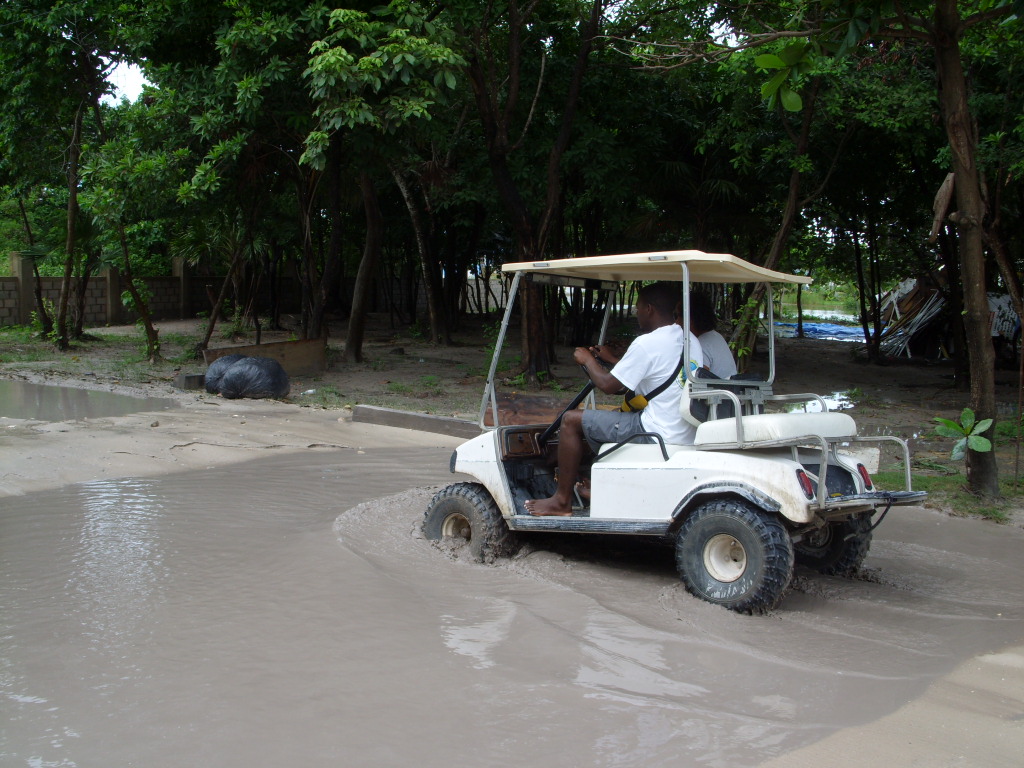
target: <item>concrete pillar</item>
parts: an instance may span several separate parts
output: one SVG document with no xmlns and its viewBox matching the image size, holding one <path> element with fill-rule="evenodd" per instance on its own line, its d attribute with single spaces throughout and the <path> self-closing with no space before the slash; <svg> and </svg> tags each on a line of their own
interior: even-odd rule
<svg viewBox="0 0 1024 768">
<path fill-rule="evenodd" d="M 35 308 L 33 259 L 29 256 L 24 255 L 20 252 L 11 252 L 10 257 L 11 274 L 19 279 L 18 298 L 18 311 L 17 315 L 18 323 L 22 325 L 28 325 L 31 321 L 31 316 Z"/>
<path fill-rule="evenodd" d="M 124 308 L 121 297 L 123 289 L 119 271 L 114 267 L 107 267 L 99 273 L 106 281 L 106 299 L 105 304 L 107 325 L 118 325 L 124 323 Z"/>
</svg>

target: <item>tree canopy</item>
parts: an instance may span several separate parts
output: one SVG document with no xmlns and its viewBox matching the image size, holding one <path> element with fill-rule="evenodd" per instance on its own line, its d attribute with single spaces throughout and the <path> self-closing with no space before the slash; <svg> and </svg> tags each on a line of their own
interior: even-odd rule
<svg viewBox="0 0 1024 768">
<path fill-rule="evenodd" d="M 167 269 L 175 256 L 224 278 L 217 306 L 277 318 L 277 307 L 257 305 L 253 286 L 295 273 L 302 284 L 301 335 L 320 336 L 330 315 L 349 318 L 348 356 L 358 358 L 374 280 L 387 282 L 392 311 L 402 322 L 421 323 L 438 344 L 457 338 L 467 275 L 487 275 L 504 260 L 674 247 L 727 251 L 759 263 L 803 271 L 824 270 L 859 284 L 869 350 L 878 290 L 898 278 L 933 275 L 963 314 L 972 350 L 985 335 L 985 291 L 1007 291 L 1020 300 L 1024 147 L 1022 0 L 788 0 L 776 3 L 705 3 L 658 0 L 468 0 L 325 3 L 321 0 L 164 0 L 145 2 L 7 0 L 0 8 L 0 235 L 5 249 L 48 254 L 39 267 L 65 277 L 54 333 L 60 346 L 75 334 L 64 309 L 90 271 L 107 262 L 128 276 Z M 544 374 L 556 350 L 543 342 L 562 311 L 557 294 L 531 293 L 523 326 L 523 367 L 528 378 Z M 979 417 L 991 416 L 991 359 L 961 352 Z M 135 101 L 111 101 L 110 72 L 121 62 L 140 66 L 149 83 Z M 930 242 L 936 190 L 955 172 L 955 203 Z M 131 297 L 144 316 L 145 295 Z"/>
</svg>

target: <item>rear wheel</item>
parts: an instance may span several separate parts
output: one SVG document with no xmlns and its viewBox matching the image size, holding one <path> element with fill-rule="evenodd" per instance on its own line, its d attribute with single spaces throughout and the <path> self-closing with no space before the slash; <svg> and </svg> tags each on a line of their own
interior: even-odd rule
<svg viewBox="0 0 1024 768">
<path fill-rule="evenodd" d="M 796 562 L 824 574 L 846 576 L 855 574 L 860 568 L 868 553 L 873 535 L 871 528 L 871 519 L 869 515 L 858 515 L 847 520 L 832 522 L 808 535 L 795 546 Z"/>
<path fill-rule="evenodd" d="M 441 540 L 447 538 L 465 540 L 474 558 L 482 562 L 489 562 L 499 557 L 511 556 L 518 548 L 518 538 L 508 527 L 489 493 L 482 485 L 475 483 L 459 483 L 448 486 L 434 495 L 426 510 L 423 523 L 423 533 L 429 540 Z"/>
<path fill-rule="evenodd" d="M 708 502 L 695 509 L 682 524 L 676 538 L 676 562 L 678 571 L 687 591 L 702 599 L 742 613 L 764 613 L 777 605 L 792 577 L 794 554 L 789 534 L 777 518 L 738 498 Z"/>
</svg>

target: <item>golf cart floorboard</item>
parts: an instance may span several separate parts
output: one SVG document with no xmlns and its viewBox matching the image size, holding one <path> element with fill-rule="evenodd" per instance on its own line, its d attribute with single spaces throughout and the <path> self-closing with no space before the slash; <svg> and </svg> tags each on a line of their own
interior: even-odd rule
<svg viewBox="0 0 1024 768">
<path fill-rule="evenodd" d="M 658 521 L 626 519 L 598 519 L 575 515 L 568 517 L 549 517 L 518 514 L 506 519 L 509 529 L 523 531 L 549 531 L 663 536 L 668 534 L 671 522 L 667 520 Z"/>
</svg>

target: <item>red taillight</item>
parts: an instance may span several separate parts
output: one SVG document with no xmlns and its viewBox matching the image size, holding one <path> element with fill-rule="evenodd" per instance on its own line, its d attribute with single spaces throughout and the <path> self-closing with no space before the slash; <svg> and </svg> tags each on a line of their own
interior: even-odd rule
<svg viewBox="0 0 1024 768">
<path fill-rule="evenodd" d="M 798 479 L 803 490 L 808 499 L 814 499 L 814 489 L 812 481 L 802 469 L 798 469 L 796 472 Z"/>
<path fill-rule="evenodd" d="M 866 490 L 871 490 L 873 487 L 873 483 L 870 476 L 869 472 L 863 464 L 858 464 L 857 467 L 859 473 L 865 485 Z"/>
</svg>

